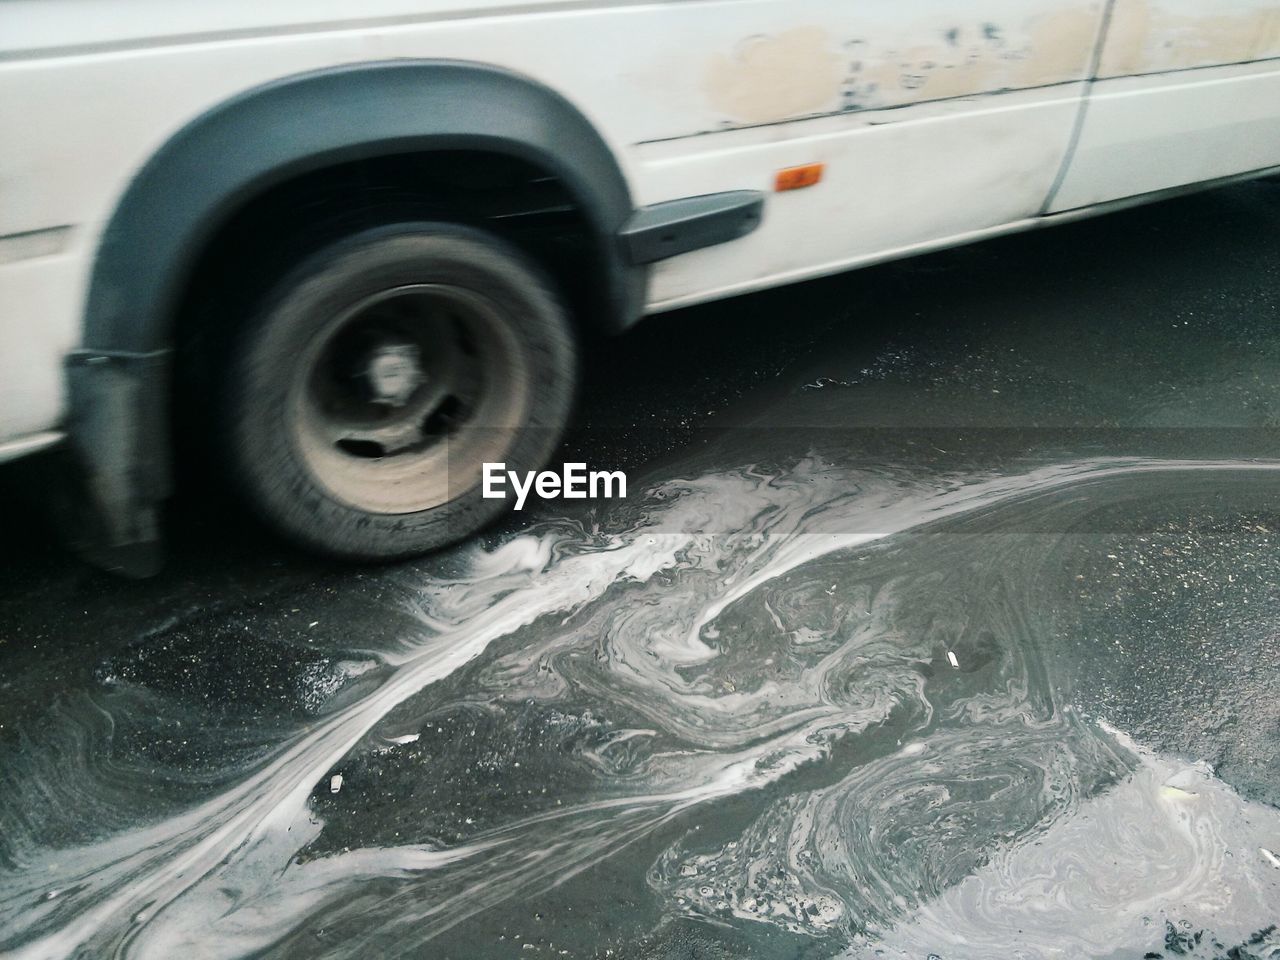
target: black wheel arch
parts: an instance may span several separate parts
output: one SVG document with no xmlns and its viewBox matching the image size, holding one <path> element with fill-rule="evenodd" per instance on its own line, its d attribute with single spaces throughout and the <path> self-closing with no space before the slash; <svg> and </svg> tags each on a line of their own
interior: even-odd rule
<svg viewBox="0 0 1280 960">
<path fill-rule="evenodd" d="M 588 119 L 562 96 L 536 81 L 499 68 L 460 61 L 388 61 L 331 68 L 277 80 L 220 103 L 184 126 L 151 157 L 127 188 L 105 230 L 92 275 L 85 314 L 84 345 L 88 348 L 150 352 L 167 345 L 175 305 L 207 239 L 238 207 L 275 184 L 318 169 L 360 159 L 424 151 L 473 150 L 503 154 L 529 161 L 554 173 L 573 195 L 597 241 L 611 315 L 600 322 L 618 328 L 635 319 L 643 308 L 645 271 L 619 255 L 616 237 L 634 211 L 629 188 L 614 153 Z"/>
</svg>

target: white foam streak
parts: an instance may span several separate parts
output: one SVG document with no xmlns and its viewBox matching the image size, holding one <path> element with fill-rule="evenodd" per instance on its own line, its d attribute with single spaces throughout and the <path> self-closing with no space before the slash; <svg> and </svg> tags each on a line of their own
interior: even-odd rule
<svg viewBox="0 0 1280 960">
<path fill-rule="evenodd" d="M 72 864 L 58 873 L 61 885 L 85 884 L 97 893 L 94 904 L 56 932 L 19 948 L 13 955 L 18 960 L 67 956 L 145 905 L 148 928 L 164 923 L 164 909 L 219 866 L 230 850 L 241 858 L 298 819 L 316 783 L 397 704 L 476 658 L 493 642 L 550 613 L 568 610 L 599 595 L 612 582 L 622 577 L 645 576 L 674 562 L 676 551 L 688 541 L 682 536 L 651 536 L 596 553 L 574 558 L 542 571 L 536 587 L 510 594 L 452 630 L 433 636 L 377 691 L 351 707 L 327 719 L 286 748 L 275 760 L 235 789 L 172 821 L 110 839 L 103 844 L 55 856 L 58 862 Z M 146 935 L 135 929 L 131 952 L 143 957 Z M 44 878 L 34 871 L 30 878 L 35 888 Z M 521 546 L 522 557 L 530 557 L 530 545 Z M 545 545 L 536 555 L 545 559 L 549 548 Z"/>
<path fill-rule="evenodd" d="M 29 904 L 51 886 L 82 889 L 57 899 L 70 920 L 10 954 L 18 960 L 69 956 L 90 944 L 125 943 L 129 956 L 169 958 L 191 948 L 207 923 L 221 922 L 227 936 L 199 941 L 203 956 L 233 956 L 259 949 L 342 890 L 370 877 L 406 878 L 449 869 L 483 869 L 463 892 L 419 911 L 438 930 L 533 883 L 559 882 L 692 806 L 763 787 L 825 753 L 831 734 L 858 728 L 888 710 L 873 697 L 874 710 L 859 716 L 804 689 L 770 718 L 758 713 L 765 702 L 777 705 L 784 691 L 770 687 L 730 697 L 698 690 L 676 677 L 675 666 L 701 663 L 717 655 L 703 633 L 735 604 L 805 564 L 946 518 L 1054 493 L 1074 484 L 1156 472 L 1275 471 L 1280 465 L 1234 462 L 1115 460 L 1078 462 L 953 487 L 937 495 L 883 488 L 873 498 L 848 495 L 848 477 L 826 473 L 817 465 L 790 477 L 708 477 L 681 483 L 681 495 L 643 527 L 592 550 L 556 559 L 556 538 L 519 538 L 490 554 L 476 553 L 470 574 L 454 582 L 428 584 L 422 620 L 425 632 L 386 658 L 396 669 L 379 689 L 306 730 L 239 785 L 178 817 L 83 848 L 51 853 L 6 890 L 6 900 Z M 667 758 L 662 790 L 596 802 L 523 820 L 450 852 L 417 847 L 362 850 L 297 866 L 289 861 L 321 828 L 308 819 L 308 799 L 321 780 L 396 706 L 472 662 L 496 643 L 548 615 L 565 615 L 597 600 L 618 583 L 646 583 L 663 571 L 699 566 L 730 552 L 745 558 L 716 595 L 679 610 L 671 631 L 652 633 L 648 661 L 619 662 L 618 673 L 641 690 L 680 699 L 679 715 L 698 718 L 709 751 Z M 572 840 L 534 858 L 517 843 L 523 831 L 555 820 Z M 918 916 L 919 930 L 940 930 L 953 921 L 942 898 Z M 234 877 L 237 896 L 233 904 L 215 892 Z M 20 922 L 34 926 L 43 914 L 25 907 Z M 804 682 L 816 689 L 825 674 L 821 665 Z M 1016 857 L 1002 866 L 1009 877 L 1018 874 Z M 1151 779 L 1165 769 L 1147 758 Z M 1145 785 L 1128 802 L 1147 802 Z M 661 695 L 644 708 L 664 711 Z M 1208 803 L 1218 803 L 1226 792 L 1215 788 Z M 706 529 L 740 531 L 713 536 Z M 122 918 L 146 916 L 132 926 Z"/>
</svg>

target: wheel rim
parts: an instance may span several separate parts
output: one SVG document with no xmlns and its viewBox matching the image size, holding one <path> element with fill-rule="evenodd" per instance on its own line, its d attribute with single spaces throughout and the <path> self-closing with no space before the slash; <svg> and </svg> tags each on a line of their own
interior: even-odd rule
<svg viewBox="0 0 1280 960">
<path fill-rule="evenodd" d="M 327 323 L 302 355 L 292 378 L 288 405 L 290 430 L 297 452 L 320 485 L 335 499 L 372 514 L 409 514 L 440 506 L 479 486 L 484 463 L 501 461 L 528 417 L 528 367 L 515 334 L 489 298 L 463 288 L 437 284 L 413 284 L 387 289 L 362 300 Z"/>
</svg>

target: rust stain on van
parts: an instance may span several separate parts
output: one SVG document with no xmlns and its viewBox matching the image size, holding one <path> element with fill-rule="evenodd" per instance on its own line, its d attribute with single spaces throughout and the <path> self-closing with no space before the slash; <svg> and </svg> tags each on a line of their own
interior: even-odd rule
<svg viewBox="0 0 1280 960">
<path fill-rule="evenodd" d="M 731 125 L 749 125 L 837 112 L 880 109 L 1084 80 L 1096 40 L 1103 7 L 1099 0 L 1088 0 L 1048 14 L 1033 15 L 1012 23 L 979 20 L 945 23 L 925 19 L 866 36 L 841 39 L 818 27 L 809 27 L 745 39 L 731 55 L 716 54 L 707 67 L 705 89 L 709 104 Z"/>
<path fill-rule="evenodd" d="M 994 23 L 975 27 L 957 26 L 936 32 L 939 40 L 881 47 L 868 40 L 855 40 L 848 44 L 849 72 L 844 89 L 847 109 L 869 109 L 899 106 L 918 101 L 953 98 L 982 92 L 990 88 L 997 65 L 993 52 L 995 46 L 1003 43 L 1004 33 Z"/>
<path fill-rule="evenodd" d="M 741 123 L 763 123 L 830 111 L 837 102 L 842 75 L 841 59 L 826 31 L 815 26 L 790 30 L 773 36 L 756 36 L 743 41 L 732 55 L 717 55 L 711 60 L 706 73 L 705 88 L 710 104 L 732 120 Z"/>
<path fill-rule="evenodd" d="M 1090 3 L 1010 24 L 982 21 L 958 24 L 940 30 L 920 28 L 909 33 L 929 40 L 899 47 L 891 46 L 878 49 L 870 42 L 851 42 L 850 78 L 845 93 L 852 106 L 865 109 L 904 105 L 918 101 L 949 99 L 1084 80 L 1101 16 L 1100 4 Z"/>
<path fill-rule="evenodd" d="M 1014 73 L 1014 82 L 1017 87 L 1033 87 L 1086 79 L 1101 27 L 1102 7 L 1096 3 L 1062 10 L 1032 18 L 1027 25 L 1028 44 L 1031 55 Z"/>
<path fill-rule="evenodd" d="M 1194 15 L 1178 12 L 1176 4 L 1162 0 L 1118 0 L 1099 69 L 1100 76 L 1109 78 L 1246 62 L 1280 57 L 1280 6 L 1249 2 L 1217 3 L 1215 9 Z"/>
</svg>

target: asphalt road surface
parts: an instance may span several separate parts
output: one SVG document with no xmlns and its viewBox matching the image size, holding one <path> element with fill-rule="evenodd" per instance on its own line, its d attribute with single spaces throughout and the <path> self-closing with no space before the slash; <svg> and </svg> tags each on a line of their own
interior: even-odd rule
<svg viewBox="0 0 1280 960">
<path fill-rule="evenodd" d="M 153 581 L 121 582 L 84 567 L 58 546 L 46 505 L 48 459 L 0 472 L 0 953 L 20 957 L 769 958 L 1272 958 L 1280 955 L 1280 182 L 1261 182 L 651 319 L 625 338 L 588 345 L 581 416 L 562 458 L 630 474 L 626 502 L 538 504 L 461 549 L 392 568 L 348 568 L 308 558 L 275 541 L 192 475 L 170 516 L 169 566 Z"/>
</svg>

